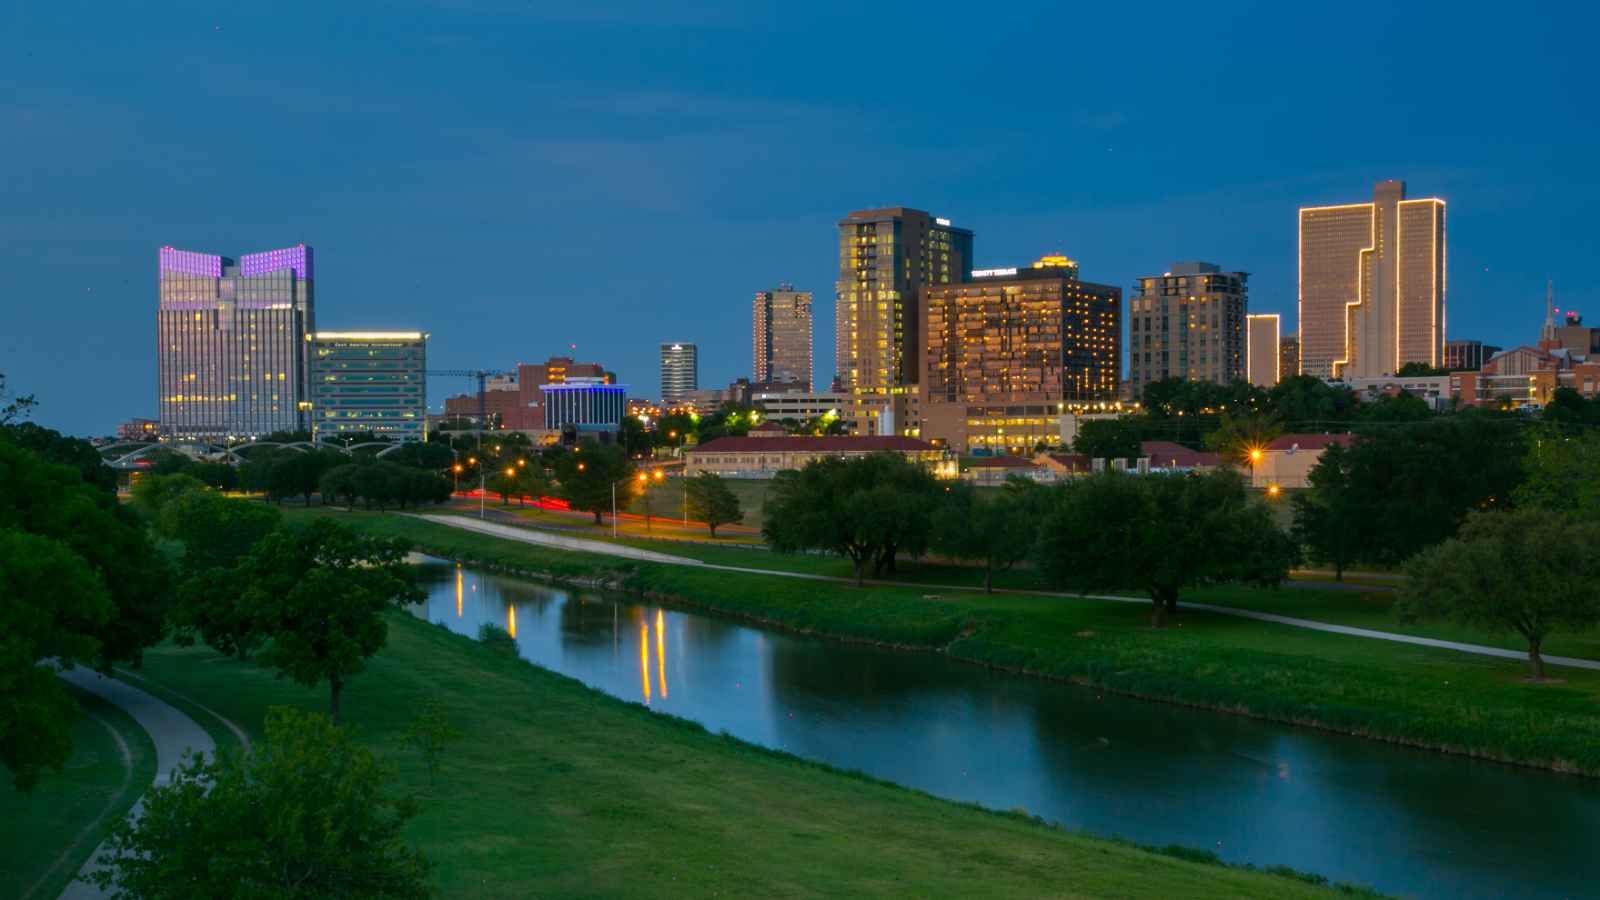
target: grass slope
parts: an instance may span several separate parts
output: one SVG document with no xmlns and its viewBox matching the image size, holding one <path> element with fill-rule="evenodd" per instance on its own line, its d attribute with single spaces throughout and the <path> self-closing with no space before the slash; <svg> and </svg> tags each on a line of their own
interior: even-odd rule
<svg viewBox="0 0 1600 900">
<path fill-rule="evenodd" d="M 945 651 L 958 659 L 1084 682 L 1139 696 L 1232 711 L 1436 749 L 1572 772 L 1600 773 L 1600 673 L 1562 669 L 1563 684 L 1524 684 L 1522 663 L 1280 626 L 1188 610 L 1177 626 L 1160 632 L 1147 628 L 1144 605 L 1007 595 L 945 593 L 933 600 L 925 589 L 894 586 L 849 587 L 629 561 L 537 547 L 398 516 L 354 516 L 348 520 L 361 530 L 397 537 L 434 554 L 562 578 L 619 577 L 630 588 L 801 631 L 852 639 Z"/>
<path fill-rule="evenodd" d="M 813 896 L 817 895 L 1141 897 L 1290 897 L 1327 895 L 1301 880 L 1177 859 L 1117 843 L 1051 829 L 1020 817 L 992 813 L 829 769 L 727 738 L 612 698 L 411 617 L 397 614 L 389 620 L 389 644 L 347 688 L 343 707 L 360 740 L 397 762 L 400 790 L 428 793 L 408 836 L 438 864 L 436 879 L 442 897 Z M 256 731 L 271 704 L 324 708 L 325 692 L 304 689 L 247 664 L 220 660 L 207 648 L 161 647 L 147 654 L 145 675 Z M 400 747 L 400 736 L 422 701 L 438 698 L 467 737 L 451 747 L 438 787 L 430 790 L 420 761 Z"/>
</svg>

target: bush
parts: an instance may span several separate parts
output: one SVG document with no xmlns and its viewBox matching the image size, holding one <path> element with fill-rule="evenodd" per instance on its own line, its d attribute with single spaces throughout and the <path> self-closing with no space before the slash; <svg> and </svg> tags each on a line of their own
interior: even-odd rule
<svg viewBox="0 0 1600 900">
<path fill-rule="evenodd" d="M 478 633 L 478 640 L 485 645 L 496 652 L 513 657 L 519 657 L 520 653 L 515 640 L 509 632 L 493 623 L 485 623 L 480 626 Z"/>
</svg>

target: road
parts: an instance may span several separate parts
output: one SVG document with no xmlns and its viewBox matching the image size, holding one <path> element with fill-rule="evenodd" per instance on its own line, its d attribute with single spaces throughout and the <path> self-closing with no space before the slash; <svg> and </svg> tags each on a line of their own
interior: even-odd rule
<svg viewBox="0 0 1600 900">
<path fill-rule="evenodd" d="M 700 560 L 587 539 L 550 534 L 491 522 L 446 515 L 420 514 L 419 518 L 442 525 L 532 544 L 653 562 L 717 570 L 848 584 L 855 584 L 850 578 L 706 563 Z M 1200 603 L 1185 602 L 1182 608 L 1202 611 L 1318 631 L 1513 660 L 1526 661 L 1525 652 L 1500 648 L 1334 624 L 1275 614 Z M 1088 599 L 1145 604 L 1150 602 L 1147 598 L 1112 595 L 1089 595 L 996 588 L 995 593 L 1031 595 L 1065 599 Z M 1545 665 L 1600 671 L 1600 661 L 1562 656 L 1543 656 Z M 869 584 L 921 588 L 969 593 L 973 588 L 966 586 L 867 580 Z"/>
<path fill-rule="evenodd" d="M 85 668 L 80 667 L 58 674 L 61 678 L 118 706 L 139 724 L 151 737 L 156 749 L 157 771 L 152 787 L 162 786 L 170 781 L 172 772 L 182 761 L 186 752 L 205 753 L 208 757 L 215 752 L 215 743 L 206 731 L 186 715 L 170 705 L 135 687 Z M 109 896 L 98 888 L 81 881 L 73 881 L 61 895 L 62 900 L 87 900 Z M 99 869 L 97 859 L 109 848 L 103 843 L 79 871 L 81 877 Z M 130 810 L 129 816 L 136 819 L 142 810 L 143 797 Z"/>
</svg>

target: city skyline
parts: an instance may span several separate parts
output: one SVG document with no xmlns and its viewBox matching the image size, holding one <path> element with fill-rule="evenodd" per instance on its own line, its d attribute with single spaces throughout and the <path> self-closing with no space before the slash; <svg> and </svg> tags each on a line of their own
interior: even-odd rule
<svg viewBox="0 0 1600 900">
<path fill-rule="evenodd" d="M 1600 199 L 1587 159 L 1600 127 L 1584 110 L 1580 22 L 1524 17 L 1491 25 L 1410 6 L 1337 17 L 1300 9 L 1283 18 L 1173 7 L 1171 27 L 1239 49 L 1228 64 L 1174 84 L 1170 64 L 1129 74 L 1110 41 L 1083 49 L 1083 81 L 1064 99 L 1038 61 L 978 70 L 934 91 L 910 95 L 892 124 L 862 104 L 853 82 L 839 73 L 768 65 L 795 50 L 849 55 L 890 13 L 820 9 L 814 22 L 771 23 L 772 10 L 651 12 L 641 31 L 623 14 L 570 15 L 461 6 L 419 8 L 413 27 L 374 20 L 356 37 L 321 9 L 288 3 L 269 14 L 179 3 L 154 19 L 129 9 L 94 10 L 96 30 L 82 30 L 83 9 L 19 8 L 0 50 L 20 62 L 0 156 L 11 176 L 0 257 L 12 320 L 0 332 L 0 365 L 14 389 L 40 397 L 39 422 L 79 433 L 107 433 L 128 416 L 152 415 L 150 383 L 123 375 L 155 368 L 148 257 L 159 246 L 242 248 L 314 243 L 327 261 L 318 271 L 319 328 L 416 327 L 431 332 L 430 360 L 441 368 L 492 368 L 577 347 L 653 396 L 657 343 L 692 326 L 703 353 L 701 382 L 717 386 L 749 372 L 741 298 L 781 280 L 817 291 L 815 388 L 829 383 L 838 218 L 842 211 L 903 203 L 935 211 L 982 235 L 973 268 L 1054 252 L 1093 261 L 1097 279 L 1125 290 L 1170 259 L 1212 259 L 1251 272 L 1251 312 L 1281 312 L 1284 336 L 1295 334 L 1296 222 L 1299 207 L 1350 202 L 1381 178 L 1402 178 L 1451 205 L 1447 337 L 1511 347 L 1534 338 L 1548 278 L 1565 308 L 1596 309 L 1600 293 L 1584 276 L 1593 236 L 1581 212 Z M 967 34 L 948 16 L 919 17 L 911 36 L 930 44 L 959 40 L 980 59 L 1054 23 L 1056 12 L 1023 4 L 991 29 Z M 1390 54 L 1383 36 L 1427 31 L 1441 48 L 1494 44 L 1538 63 L 1491 73 L 1455 54 Z M 1236 130 L 1224 149 L 1148 128 L 1182 103 L 1201 104 Z M 1352 57 L 1338 74 L 1299 66 L 1299 36 L 1311 29 L 1341 43 Z M 1075 23 L 1090 34 L 1137 33 L 1145 15 L 1097 8 Z M 223 128 L 185 111 L 197 80 L 216 107 L 251 111 Z M 1421 102 L 1385 94 L 1383 85 L 1420 78 L 1452 85 Z M 949 110 L 982 109 L 986 128 L 966 128 Z M 1561 133 L 1561 142 L 1505 141 L 1503 134 Z M 713 268 L 703 258 L 713 235 L 729 253 Z M 461 382 L 433 382 L 434 398 L 462 390 Z M 1295 72 L 1292 89 L 1260 74 Z M 64 347 L 37 335 L 74 334 Z"/>
</svg>

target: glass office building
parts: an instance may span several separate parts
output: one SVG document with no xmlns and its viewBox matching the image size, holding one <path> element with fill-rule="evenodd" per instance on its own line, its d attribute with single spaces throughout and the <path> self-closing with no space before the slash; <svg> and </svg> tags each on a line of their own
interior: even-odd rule
<svg viewBox="0 0 1600 900">
<path fill-rule="evenodd" d="M 276 431 L 306 431 L 309 407 L 306 391 L 306 335 L 314 328 L 313 249 L 303 245 L 242 256 L 237 261 L 222 256 L 163 247 L 159 250 L 158 351 L 159 418 L 162 437 L 181 440 L 227 440 L 261 437 Z"/>
<path fill-rule="evenodd" d="M 671 408 L 683 405 L 692 393 L 698 390 L 698 356 L 697 345 L 685 342 L 673 342 L 660 344 L 660 381 L 663 408 Z"/>
<path fill-rule="evenodd" d="M 309 337 L 311 423 L 314 438 L 320 440 L 340 435 L 369 433 L 401 441 L 426 440 L 426 334 L 421 332 L 318 332 Z"/>
<path fill-rule="evenodd" d="M 810 292 L 794 290 L 793 286 L 785 284 L 774 291 L 760 291 L 754 297 L 752 322 L 753 380 L 758 383 L 795 383 L 810 391 L 813 385 L 812 296 Z"/>
</svg>

